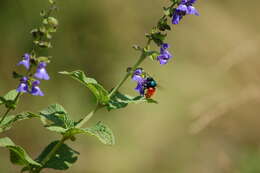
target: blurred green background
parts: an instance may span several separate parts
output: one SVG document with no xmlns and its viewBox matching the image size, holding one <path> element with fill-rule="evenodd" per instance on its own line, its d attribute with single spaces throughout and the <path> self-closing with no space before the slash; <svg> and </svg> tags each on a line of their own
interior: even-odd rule
<svg viewBox="0 0 260 173">
<path fill-rule="evenodd" d="M 101 120 L 110 126 L 115 133 L 117 142 L 113 147 L 104 146 L 93 137 L 79 136 L 76 143 L 68 142 L 73 148 L 81 153 L 78 161 L 66 172 L 71 173 L 187 173 L 260 173 L 260 114 L 259 67 L 260 39 L 259 0 L 244 1 L 240 0 L 214 0 L 206 1 L 198 0 L 196 6 L 200 13 L 200 17 L 188 16 L 177 26 L 169 34 L 167 42 L 171 44 L 170 50 L 176 57 L 167 66 L 161 66 L 157 63 L 147 60 L 144 64 L 145 69 L 156 78 L 160 86 L 155 98 L 161 104 L 155 105 L 148 104 L 138 105 L 131 105 L 125 109 L 108 113 L 104 110 L 99 111 L 92 120 L 89 125 Z M 169 2 L 168 0 L 132 0 L 128 1 L 112 0 L 89 1 L 83 0 L 63 0 L 59 2 L 60 9 L 58 16 L 60 23 L 60 28 L 54 39 L 54 48 L 47 53 L 53 56 L 53 61 L 47 68 L 53 80 L 42 83 L 41 87 L 45 93 L 45 97 L 24 96 L 21 101 L 17 112 L 27 110 L 38 111 L 53 103 L 60 103 L 72 114 L 75 119 L 82 117 L 93 108 L 94 98 L 86 89 L 76 82 L 58 74 L 57 71 L 82 69 L 91 76 L 95 78 L 108 89 L 112 88 L 122 77 L 127 67 L 133 65 L 139 54 L 130 47 L 134 44 L 144 45 L 145 41 L 144 33 L 149 31 L 162 13 L 161 7 Z M 0 31 L 1 35 L 0 50 L 0 96 L 18 85 L 17 81 L 11 78 L 12 69 L 22 69 L 15 67 L 21 55 L 29 50 L 31 46 L 31 38 L 29 31 L 39 24 L 39 12 L 42 8 L 47 6 L 47 0 L 1 0 L 0 5 Z M 44 147 L 59 136 L 46 130 L 38 120 L 29 120 L 17 124 L 12 130 L 0 136 L 10 136 L 14 142 L 24 147 L 35 158 Z M 0 148 L 0 173 L 17 173 L 21 167 L 12 166 L 8 159 L 9 154 L 7 150 Z M 129 94 L 138 94 L 132 89 L 136 86 L 130 79 L 121 90 Z M 44 173 L 55 173 L 60 171 L 45 170 Z"/>
</svg>

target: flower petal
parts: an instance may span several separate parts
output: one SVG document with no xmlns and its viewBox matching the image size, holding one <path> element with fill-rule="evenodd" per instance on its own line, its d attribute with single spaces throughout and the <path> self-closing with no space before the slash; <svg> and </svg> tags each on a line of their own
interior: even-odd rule
<svg viewBox="0 0 260 173">
<path fill-rule="evenodd" d="M 179 11 L 188 13 L 188 7 L 186 5 L 182 4 L 180 5 L 175 9 Z"/>
<path fill-rule="evenodd" d="M 187 14 L 199 16 L 199 14 L 195 7 L 191 6 L 188 6 L 188 10 Z"/>
</svg>

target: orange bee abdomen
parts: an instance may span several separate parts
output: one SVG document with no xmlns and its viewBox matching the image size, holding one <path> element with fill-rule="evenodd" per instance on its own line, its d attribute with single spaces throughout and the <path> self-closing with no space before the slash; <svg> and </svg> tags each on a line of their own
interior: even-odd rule
<svg viewBox="0 0 260 173">
<path fill-rule="evenodd" d="M 145 95 L 146 98 L 150 98 L 155 94 L 156 90 L 157 89 L 153 87 L 149 87 L 146 92 Z"/>
</svg>

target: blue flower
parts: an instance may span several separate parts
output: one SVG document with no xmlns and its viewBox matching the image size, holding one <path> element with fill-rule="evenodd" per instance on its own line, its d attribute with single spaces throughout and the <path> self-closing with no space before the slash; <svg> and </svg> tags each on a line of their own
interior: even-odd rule
<svg viewBox="0 0 260 173">
<path fill-rule="evenodd" d="M 169 47 L 170 46 L 166 43 L 165 43 L 161 45 L 160 51 L 160 55 L 156 57 L 158 58 L 157 59 L 160 63 L 161 64 L 167 64 L 170 58 L 171 59 L 173 57 L 169 51 L 167 50 Z"/>
<path fill-rule="evenodd" d="M 27 53 L 25 53 L 23 57 L 23 60 L 18 63 L 17 65 L 20 66 L 18 65 L 23 65 L 28 71 L 30 67 L 30 59 L 31 55 Z"/>
<path fill-rule="evenodd" d="M 132 79 L 135 81 L 139 82 L 140 81 L 141 82 L 143 78 L 142 79 L 143 69 L 141 68 L 137 68 L 134 72 L 132 76 Z"/>
<path fill-rule="evenodd" d="M 35 74 L 34 75 L 36 78 L 44 80 L 49 80 L 50 78 L 46 70 L 46 68 L 47 64 L 44 62 L 40 62 L 37 69 Z"/>
<path fill-rule="evenodd" d="M 184 16 L 188 14 L 190 15 L 194 15 L 199 16 L 199 14 L 195 7 L 193 7 L 193 4 L 197 1 L 195 0 L 182 0 L 178 7 L 175 10 L 173 14 L 172 23 L 175 24 L 179 24 L 180 21 L 183 17 Z"/>
<path fill-rule="evenodd" d="M 44 96 L 43 92 L 41 90 L 38 85 L 40 84 L 40 81 L 38 80 L 34 81 L 32 84 L 32 88 L 30 92 L 30 94 L 34 95 L 35 96 Z"/>
<path fill-rule="evenodd" d="M 141 96 L 142 94 L 142 97 L 145 93 L 145 91 L 146 87 L 145 89 L 146 80 L 143 78 L 142 80 L 138 82 L 136 88 L 134 89 L 140 93 Z"/>
<path fill-rule="evenodd" d="M 137 68 L 134 72 L 132 76 L 132 79 L 137 82 L 137 85 L 135 89 L 137 91 L 141 94 L 139 95 L 144 95 L 145 91 L 145 82 L 146 84 L 145 80 L 146 81 L 144 77 L 144 76 L 143 72 L 144 73 L 142 68 Z"/>
<path fill-rule="evenodd" d="M 29 92 L 28 79 L 27 77 L 23 77 L 22 79 L 21 77 L 20 83 L 17 89 L 16 88 L 17 92 L 25 93 Z"/>
</svg>

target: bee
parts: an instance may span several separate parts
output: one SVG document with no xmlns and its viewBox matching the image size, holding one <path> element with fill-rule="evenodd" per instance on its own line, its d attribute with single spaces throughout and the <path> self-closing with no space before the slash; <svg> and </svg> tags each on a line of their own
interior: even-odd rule
<svg viewBox="0 0 260 173">
<path fill-rule="evenodd" d="M 148 77 L 146 80 L 146 82 L 144 86 L 145 88 L 145 96 L 146 98 L 150 98 L 155 94 L 156 90 L 157 83 L 152 77 Z"/>
</svg>

